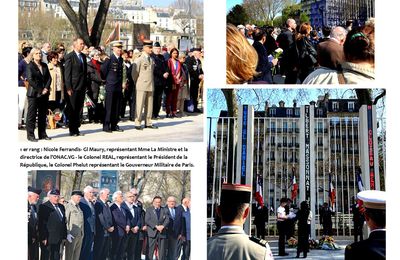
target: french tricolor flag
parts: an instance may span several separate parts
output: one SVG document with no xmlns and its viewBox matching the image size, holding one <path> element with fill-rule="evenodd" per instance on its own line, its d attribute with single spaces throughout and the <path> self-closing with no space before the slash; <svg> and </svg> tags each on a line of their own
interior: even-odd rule
<svg viewBox="0 0 400 260">
<path fill-rule="evenodd" d="M 263 181 L 261 176 L 258 173 L 257 175 L 257 179 L 256 188 L 255 199 L 259 206 L 263 207 L 264 205 L 264 201 L 262 196 L 263 194 L 262 189 L 263 185 Z"/>
<path fill-rule="evenodd" d="M 335 189 L 332 182 L 331 174 L 329 174 L 329 196 L 333 211 L 335 207 L 334 208 L 335 203 L 336 195 Z"/>
<path fill-rule="evenodd" d="M 297 196 L 298 190 L 298 186 L 295 175 L 293 173 L 292 184 L 291 199 L 294 200 Z"/>
</svg>

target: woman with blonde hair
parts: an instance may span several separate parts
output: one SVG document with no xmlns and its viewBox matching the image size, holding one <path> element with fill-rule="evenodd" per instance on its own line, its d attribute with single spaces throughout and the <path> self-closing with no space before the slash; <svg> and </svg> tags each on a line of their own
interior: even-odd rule
<svg viewBox="0 0 400 260">
<path fill-rule="evenodd" d="M 298 55 L 299 59 L 298 61 L 299 69 L 299 78 L 302 83 L 306 77 L 312 72 L 314 71 L 317 66 L 317 52 L 313 46 L 310 39 L 310 35 L 312 28 L 309 23 L 305 22 L 300 25 L 298 34 L 296 36 L 296 43 L 298 51 Z"/>
<path fill-rule="evenodd" d="M 255 75 L 257 75 L 256 69 L 258 61 L 258 57 L 257 53 L 253 47 L 249 43 L 245 37 L 240 33 L 236 27 L 231 24 L 227 24 L 226 39 L 226 50 L 227 54 L 226 61 L 226 82 L 229 84 L 243 84 L 248 82 L 252 80 Z"/>
</svg>

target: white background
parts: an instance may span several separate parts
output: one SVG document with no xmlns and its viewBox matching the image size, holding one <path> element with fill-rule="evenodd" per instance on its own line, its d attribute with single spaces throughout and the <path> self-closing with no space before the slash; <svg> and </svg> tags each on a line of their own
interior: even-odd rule
<svg viewBox="0 0 400 260">
<path fill-rule="evenodd" d="M 26 170 L 18 168 L 19 146 L 17 139 L 17 86 L 18 8 L 17 1 L 1 1 L 1 50 L 0 72 L 1 78 L 0 84 L 1 138 L 0 142 L 1 182 L 0 241 L 0 259 L 27 259 L 27 207 L 26 203 L 27 175 Z M 397 162 L 400 156 L 399 127 L 399 100 L 400 90 L 399 77 L 400 73 L 399 58 L 399 23 L 400 11 L 398 1 L 381 0 L 376 2 L 376 84 L 375 88 L 387 88 L 387 173 L 386 188 L 388 192 L 387 212 L 388 218 L 387 226 L 388 231 L 387 252 L 388 259 L 397 259 L 400 251 L 396 250 L 400 240 L 399 206 L 400 198 L 400 168 Z M 224 0 L 204 0 L 205 46 L 205 86 L 209 88 L 218 88 L 225 87 L 225 19 L 226 13 Z M 204 133 L 204 143 L 187 143 L 193 152 L 190 156 L 196 159 L 196 167 L 192 172 L 192 233 L 192 260 L 206 260 L 206 140 Z"/>
</svg>

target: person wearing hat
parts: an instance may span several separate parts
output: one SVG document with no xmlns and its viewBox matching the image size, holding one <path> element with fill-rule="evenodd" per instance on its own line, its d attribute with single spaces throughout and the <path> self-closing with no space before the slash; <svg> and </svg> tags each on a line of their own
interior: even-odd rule
<svg viewBox="0 0 400 260">
<path fill-rule="evenodd" d="M 119 128 L 118 124 L 119 118 L 119 114 L 121 109 L 122 95 L 123 66 L 122 51 L 122 42 L 118 41 L 111 42 L 113 52 L 108 60 L 105 61 L 101 66 L 101 71 L 103 76 L 106 81 L 105 86 L 106 91 L 105 106 L 105 117 L 103 123 L 103 131 L 110 133 L 114 131 L 123 132 L 123 130 Z"/>
<path fill-rule="evenodd" d="M 371 232 L 368 239 L 348 245 L 345 250 L 345 260 L 360 259 L 372 259 L 377 260 L 382 259 L 386 259 L 386 194 L 384 191 L 370 190 L 362 191 L 357 194 L 357 198 L 363 202 L 364 214 L 365 220 Z"/>
<path fill-rule="evenodd" d="M 41 259 L 60 259 L 60 247 L 61 243 L 66 237 L 67 229 L 66 231 L 65 209 L 63 205 L 57 203 L 60 195 L 59 191 L 56 189 L 52 189 L 47 193 L 48 201 L 47 201 L 39 206 L 38 219 L 38 225 L 39 235 L 41 254 Z"/>
<path fill-rule="evenodd" d="M 30 186 L 28 188 L 28 254 L 29 260 L 38 260 L 39 258 L 39 250 L 38 229 L 38 223 L 37 202 L 38 202 L 41 191 L 41 189 L 36 189 Z"/>
<path fill-rule="evenodd" d="M 79 260 L 83 237 L 84 232 L 83 230 L 84 226 L 83 213 L 79 205 L 79 201 L 83 195 L 81 191 L 77 190 L 73 190 L 71 194 L 70 204 L 69 202 L 65 208 L 66 219 L 67 233 L 67 241 L 65 247 L 65 260 Z"/>
<path fill-rule="evenodd" d="M 159 127 L 152 125 L 153 102 L 154 80 L 154 67 L 155 65 L 153 60 L 150 56 L 152 52 L 153 41 L 148 40 L 143 40 L 143 50 L 141 56 L 136 59 L 132 65 L 132 77 L 136 85 L 136 110 L 135 125 L 135 129 L 142 130 L 141 126 L 142 116 L 143 108 L 144 110 L 145 124 L 145 128 L 155 129 Z"/>
<path fill-rule="evenodd" d="M 222 184 L 220 204 L 217 208 L 217 213 L 221 218 L 222 226 L 216 235 L 208 239 L 207 244 L 207 259 L 227 259 L 234 260 L 245 259 L 249 260 L 254 259 L 273 259 L 272 253 L 267 242 L 263 240 L 248 236 L 243 230 L 243 226 L 250 212 L 251 187 L 246 185 L 232 184 Z"/>
<path fill-rule="evenodd" d="M 190 96 L 194 106 L 194 112 L 197 113 L 201 113 L 197 106 L 198 106 L 198 94 L 200 82 L 202 81 L 204 77 L 202 68 L 201 59 L 200 61 L 201 49 L 199 48 L 194 48 L 192 54 L 193 52 L 193 56 L 188 60 L 188 68 L 190 76 Z"/>
<path fill-rule="evenodd" d="M 155 119 L 159 119 L 159 113 L 161 108 L 162 98 L 163 93 L 166 89 L 167 83 L 167 79 L 169 75 L 169 70 L 166 61 L 164 57 L 161 53 L 161 47 L 159 42 L 155 42 L 153 48 L 153 52 L 151 56 L 154 61 L 155 65 L 154 70 L 154 81 L 153 104 L 153 113 L 152 117 Z"/>
<path fill-rule="evenodd" d="M 68 115 L 69 125 L 69 132 L 70 136 L 82 136 L 79 130 L 80 125 L 80 114 L 83 107 L 87 85 L 87 61 L 86 56 L 81 52 L 84 48 L 84 43 L 83 39 L 78 37 L 79 38 L 74 39 L 73 46 L 74 50 L 69 53 L 65 56 L 64 71 L 64 85 L 68 95 L 68 101 L 67 105 L 69 113 Z"/>
</svg>

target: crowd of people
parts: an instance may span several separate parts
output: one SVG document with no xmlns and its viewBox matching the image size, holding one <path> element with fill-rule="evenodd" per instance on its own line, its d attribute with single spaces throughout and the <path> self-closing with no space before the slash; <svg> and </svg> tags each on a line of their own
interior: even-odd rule
<svg viewBox="0 0 400 260">
<path fill-rule="evenodd" d="M 220 203 L 216 210 L 221 223 L 216 234 L 208 240 L 208 259 L 273 259 L 272 252 L 265 237 L 265 224 L 268 219 L 268 208 L 264 205 L 257 205 L 252 211 L 256 228 L 256 236 L 249 237 L 244 231 L 243 226 L 250 213 L 250 200 L 252 191 L 251 186 L 226 183 L 222 185 Z M 355 242 L 347 246 L 345 250 L 345 259 L 385 259 L 386 251 L 385 247 L 386 207 L 386 195 L 384 191 L 368 190 L 357 193 L 357 202 L 352 206 L 355 222 Z M 282 198 L 276 213 L 276 222 L 278 233 L 278 256 L 289 256 L 285 249 L 286 242 L 294 237 L 296 222 L 297 224 L 297 242 L 296 259 L 302 254 L 305 259 L 310 251 L 311 225 L 314 218 L 308 201 L 302 201 L 299 208 L 288 198 Z M 319 212 L 320 221 L 323 226 L 323 236 L 332 236 L 332 220 L 333 212 L 328 203 L 324 203 Z M 362 227 L 365 221 L 371 232 L 367 239 L 362 240 Z M 361 241 L 356 240 L 361 234 Z"/>
<path fill-rule="evenodd" d="M 148 40 L 143 40 L 143 50 L 123 50 L 123 44 L 119 40 L 111 43 L 112 49 L 110 55 L 106 54 L 104 47 L 88 47 L 81 38 L 74 38 L 72 49 L 69 53 L 63 44 L 58 44 L 54 48 L 48 43 L 44 43 L 41 49 L 32 47 L 26 42 L 22 42 L 18 60 L 18 128 L 27 131 L 27 139 L 35 143 L 39 139 L 51 140 L 46 131 L 47 127 L 54 123 L 49 121 L 48 114 L 56 116 L 54 127 L 68 128 L 70 136 L 83 136 L 79 129 L 82 122 L 103 124 L 102 130 L 109 133 L 124 131 L 117 124 L 122 119 L 128 119 L 134 122 L 136 130 L 143 130 L 142 120 L 145 128 L 157 129 L 152 120 L 164 119 L 160 115 L 161 108 L 165 109 L 167 118 L 172 118 L 186 116 L 185 112 L 196 113 L 202 113 L 198 103 L 202 96 L 203 72 L 202 66 L 203 52 L 201 48 L 192 48 L 188 53 L 180 51 L 172 44 L 162 48 L 159 43 Z M 83 106 L 87 106 L 87 118 L 83 117 Z M 38 139 L 35 135 L 36 125 L 38 129 Z"/>
<path fill-rule="evenodd" d="M 167 197 L 166 205 L 162 207 L 162 199 L 159 195 L 154 197 L 151 206 L 144 208 L 142 202 L 138 200 L 138 190 L 134 188 L 126 192 L 117 191 L 112 194 L 112 203 L 109 199 L 111 191 L 106 188 L 100 189 L 96 197 L 95 190 L 90 186 L 86 186 L 83 191 L 76 190 L 72 191 L 71 196 L 68 202 L 61 198 L 58 190 L 53 189 L 48 192 L 46 199 L 38 206 L 39 197 L 42 191 L 28 186 L 28 260 L 38 259 L 67 260 L 107 260 L 140 260 L 144 254 L 146 260 L 152 260 L 154 256 L 161 260 L 190 259 L 191 236 L 190 227 L 190 211 L 191 203 L 190 198 L 183 198 L 181 203 L 178 207 L 174 196 Z"/>
<path fill-rule="evenodd" d="M 344 27 L 340 26 L 317 28 L 312 28 L 311 23 L 305 22 L 298 25 L 294 19 L 289 18 L 286 22 L 286 27 L 282 29 L 270 26 L 241 25 L 235 26 L 227 23 L 226 36 L 227 34 L 226 45 L 227 57 L 226 80 L 227 84 L 274 84 L 274 76 L 281 75 L 285 84 L 346 84 L 369 83 L 375 79 L 375 21 L 372 17 L 362 26 L 353 26 L 350 20 Z"/>
</svg>

